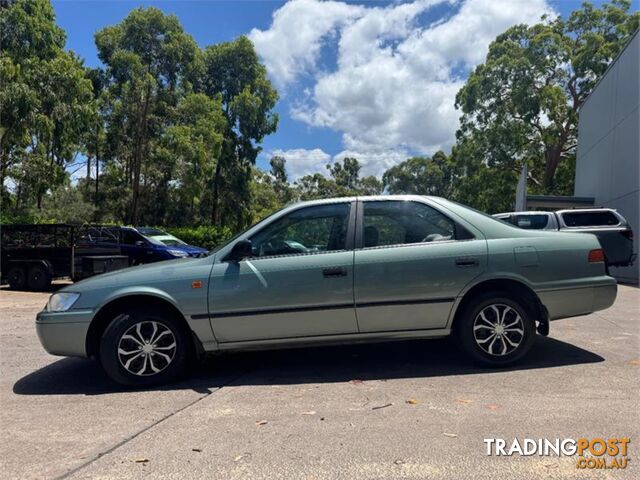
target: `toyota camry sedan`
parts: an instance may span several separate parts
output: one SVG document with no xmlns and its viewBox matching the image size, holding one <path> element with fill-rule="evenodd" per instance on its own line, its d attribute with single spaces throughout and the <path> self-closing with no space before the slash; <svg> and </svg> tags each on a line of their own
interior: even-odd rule
<svg viewBox="0 0 640 480">
<path fill-rule="evenodd" d="M 190 362 L 204 352 L 357 342 L 436 338 L 453 335 L 462 349 L 472 360 L 493 366 L 507 366 L 522 359 L 531 348 L 538 334 L 548 335 L 550 321 L 585 314 L 610 307 L 616 298 L 617 282 L 606 274 L 603 251 L 595 235 L 520 229 L 462 205 L 441 198 L 417 196 L 382 196 L 331 199 L 305 202 L 286 207 L 252 227 L 205 257 L 180 259 L 103 274 L 69 286 L 52 295 L 43 311 L 37 315 L 36 328 L 43 347 L 53 355 L 95 357 L 113 380 L 136 387 L 170 382 L 185 372 Z"/>
</svg>

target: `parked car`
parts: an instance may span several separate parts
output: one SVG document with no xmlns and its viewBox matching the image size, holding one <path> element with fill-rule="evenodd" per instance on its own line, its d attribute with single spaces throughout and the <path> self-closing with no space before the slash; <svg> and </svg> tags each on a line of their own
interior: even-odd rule
<svg viewBox="0 0 640 480">
<path fill-rule="evenodd" d="M 98 246 L 116 242 L 124 255 L 129 256 L 129 265 L 136 265 L 172 259 L 188 257 L 199 257 L 206 256 L 209 251 L 200 247 L 189 245 L 176 237 L 158 229 L 146 227 L 109 227 L 108 231 L 112 234 L 109 238 L 103 236 L 92 239 Z"/>
<path fill-rule="evenodd" d="M 614 209 L 604 208 L 591 208 L 587 209 L 569 209 L 553 212 L 535 211 L 500 213 L 493 216 L 521 228 L 567 232 L 591 233 L 597 236 L 604 250 L 606 263 L 610 266 L 624 266 L 631 265 L 635 258 L 633 250 L 633 232 L 625 218 Z"/>
<path fill-rule="evenodd" d="M 46 290 L 54 279 L 68 277 L 75 281 L 94 275 L 127 267 L 128 263 L 127 257 L 122 255 L 118 245 L 105 243 L 100 245 L 86 241 L 88 235 L 99 236 L 111 236 L 98 226 L 61 224 L 17 224 L 1 226 L 0 263 L 2 281 L 6 281 L 12 289 L 40 291 Z"/>
<path fill-rule="evenodd" d="M 65 288 L 51 296 L 45 309 L 37 315 L 36 328 L 43 347 L 54 355 L 96 357 L 112 379 L 127 385 L 144 386 L 171 381 L 180 375 L 198 352 L 267 348 L 334 343 L 446 337 L 452 334 L 470 358 L 491 366 L 505 366 L 520 360 L 531 348 L 537 333 L 548 335 L 549 321 L 609 308 L 616 296 L 617 282 L 605 273 L 604 254 L 596 236 L 520 229 L 469 208 L 441 198 L 416 196 L 379 196 L 310 201 L 289 206 L 258 223 L 206 257 L 183 259 L 136 267 L 95 277 Z"/>
</svg>

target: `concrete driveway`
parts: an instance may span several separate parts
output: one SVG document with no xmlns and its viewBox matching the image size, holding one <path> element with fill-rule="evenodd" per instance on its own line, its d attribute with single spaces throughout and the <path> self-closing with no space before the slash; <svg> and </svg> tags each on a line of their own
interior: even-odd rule
<svg viewBox="0 0 640 480">
<path fill-rule="evenodd" d="M 47 294 L 0 291 L 0 455 L 2 478 L 92 478 L 331 479 L 426 478 L 433 479 L 640 478 L 640 399 L 640 289 L 621 286 L 616 304 L 605 312 L 552 323 L 550 338 L 539 338 L 530 356 L 519 367 L 495 372 L 468 365 L 447 340 L 421 341 L 236 354 L 209 358 L 186 380 L 166 388 L 146 391 L 127 391 L 111 382 L 93 361 L 51 357 L 40 348 L 33 325 L 36 312 L 45 304 Z M 607 437 L 631 437 L 627 470 L 578 470 L 575 457 L 541 456 L 487 457 L 483 439 Z"/>
</svg>

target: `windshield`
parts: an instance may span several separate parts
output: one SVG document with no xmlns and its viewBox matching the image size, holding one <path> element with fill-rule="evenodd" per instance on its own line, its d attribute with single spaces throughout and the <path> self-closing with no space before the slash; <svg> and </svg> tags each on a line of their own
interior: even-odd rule
<svg viewBox="0 0 640 480">
<path fill-rule="evenodd" d="M 180 246 L 187 245 L 185 242 L 172 235 L 166 234 L 161 235 L 151 235 L 146 237 L 154 241 L 158 242 L 161 244 L 167 246 Z"/>
</svg>

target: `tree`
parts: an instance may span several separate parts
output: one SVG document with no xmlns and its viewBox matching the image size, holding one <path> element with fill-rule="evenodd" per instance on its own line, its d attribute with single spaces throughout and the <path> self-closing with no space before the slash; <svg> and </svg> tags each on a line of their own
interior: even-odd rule
<svg viewBox="0 0 640 480">
<path fill-rule="evenodd" d="M 390 194 L 405 194 L 432 195 L 446 197 L 453 196 L 454 183 L 458 174 L 456 166 L 451 157 L 447 156 L 444 152 L 438 151 L 431 157 L 413 157 L 387 170 L 383 176 L 383 182 Z"/>
<path fill-rule="evenodd" d="M 194 82 L 196 89 L 212 97 L 220 96 L 226 121 L 223 148 L 212 180 L 213 200 L 211 219 L 213 224 L 233 225 L 237 229 L 246 225 L 250 219 L 249 211 L 251 199 L 249 187 L 253 166 L 260 151 L 260 144 L 265 136 L 276 131 L 278 120 L 277 114 L 272 111 L 279 96 L 267 78 L 265 67 L 260 63 L 252 43 L 247 37 L 241 36 L 236 40 L 206 47 L 201 58 L 201 64 L 194 75 Z"/>
<path fill-rule="evenodd" d="M 158 151 L 158 157 L 162 159 L 158 164 L 164 167 L 163 174 L 166 180 L 162 184 L 163 188 L 159 193 L 159 203 L 162 210 L 168 212 L 168 218 L 164 220 L 173 225 L 182 225 L 192 223 L 200 223 L 206 220 L 203 209 L 207 196 L 211 197 L 211 193 L 207 186 L 212 181 L 223 142 L 223 133 L 225 129 L 225 120 L 221 107 L 220 98 L 212 99 L 201 93 L 191 93 L 180 100 L 173 116 L 171 125 L 167 127 L 161 140 L 161 147 Z M 170 189 L 170 181 L 175 185 Z"/>
<path fill-rule="evenodd" d="M 383 189 L 382 182 L 374 176 L 363 177 L 361 180 L 360 175 L 361 166 L 357 159 L 350 157 L 345 157 L 342 162 L 325 165 L 331 177 L 329 178 L 319 173 L 306 175 L 300 178 L 295 184 L 298 195 L 302 200 L 309 200 L 313 199 L 345 196 L 368 195 L 374 195 L 382 193 Z"/>
<path fill-rule="evenodd" d="M 139 8 L 134 10 L 119 24 L 105 28 L 97 32 L 95 37 L 99 58 L 107 66 L 109 108 L 106 120 L 107 126 L 107 154 L 111 160 L 120 164 L 125 170 L 123 189 L 131 194 L 126 221 L 135 224 L 139 223 L 142 186 L 157 186 L 157 178 L 153 179 L 155 154 L 166 124 L 169 111 L 177 105 L 181 92 L 188 87 L 184 80 L 197 54 L 197 47 L 194 40 L 184 32 L 177 18 L 173 15 L 165 15 L 156 8 Z M 160 166 L 160 179 L 168 181 L 165 170 Z"/>
<path fill-rule="evenodd" d="M 597 9 L 587 2 L 566 19 L 559 17 L 552 20 L 543 17 L 542 22 L 533 26 L 517 25 L 498 36 L 490 46 L 486 61 L 475 68 L 456 98 L 456 106 L 462 110 L 461 126 L 457 134 L 460 166 L 468 172 L 462 183 L 469 194 L 474 190 L 471 185 L 479 181 L 474 172 L 482 172 L 484 189 L 500 189 L 508 183 L 514 191 L 516 182 L 512 182 L 524 163 L 528 164 L 533 191 L 548 194 L 571 194 L 573 175 L 564 173 L 558 177 L 557 172 L 570 167 L 576 149 L 578 113 L 586 98 L 612 61 L 638 28 L 639 12 L 629 13 L 629 0 L 615 0 Z M 508 193 L 499 208 L 508 208 L 513 195 Z"/>
<path fill-rule="evenodd" d="M 282 206 L 290 202 L 293 198 L 294 194 L 293 190 L 289 184 L 286 169 L 286 158 L 279 156 L 273 156 L 270 161 L 272 182 L 279 204 Z"/>
<path fill-rule="evenodd" d="M 94 111 L 91 82 L 87 79 L 81 60 L 73 53 L 64 50 L 65 34 L 55 23 L 54 11 L 47 0 L 19 0 L 14 2 L 3 2 L 0 6 L 0 184 L 3 204 L 12 196 L 15 210 L 30 208 L 33 203 L 40 209 L 43 197 L 50 189 L 62 184 L 66 176 L 65 167 L 76 158 L 85 131 Z M 14 186 L 14 192 L 11 196 L 5 190 L 5 181 L 8 177 Z"/>
</svg>

